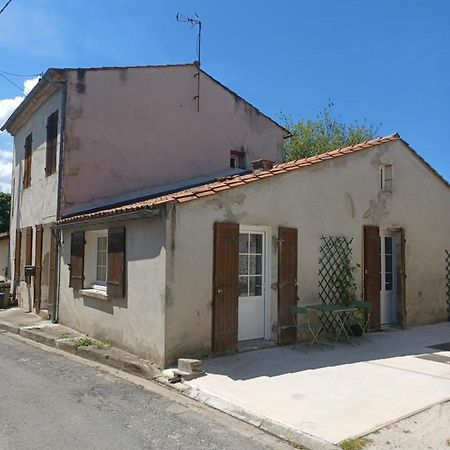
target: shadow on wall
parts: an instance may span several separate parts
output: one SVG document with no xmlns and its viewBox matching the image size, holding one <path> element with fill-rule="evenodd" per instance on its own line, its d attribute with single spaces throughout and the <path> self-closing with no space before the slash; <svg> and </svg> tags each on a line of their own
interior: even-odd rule
<svg viewBox="0 0 450 450">
<path fill-rule="evenodd" d="M 407 355 L 411 356 L 434 353 L 439 350 L 431 347 L 445 343 L 450 343 L 450 322 L 433 325 L 429 325 L 406 330 L 399 330 L 370 333 L 366 339 L 353 345 L 343 343 L 339 343 L 332 349 L 322 350 L 314 346 L 307 354 L 301 344 L 294 350 L 292 345 L 248 352 L 221 357 L 212 358 L 204 362 L 206 372 L 224 375 L 234 380 L 247 380 L 262 377 L 274 377 L 303 371 L 363 362 L 379 365 L 384 365 L 383 359 L 399 357 Z"/>
</svg>

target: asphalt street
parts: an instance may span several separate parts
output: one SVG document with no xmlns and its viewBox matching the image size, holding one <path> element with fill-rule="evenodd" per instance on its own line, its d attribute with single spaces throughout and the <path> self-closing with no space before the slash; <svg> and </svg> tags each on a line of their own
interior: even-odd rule
<svg viewBox="0 0 450 450">
<path fill-rule="evenodd" d="M 287 449 L 292 447 L 270 435 L 210 408 L 199 404 L 153 382 L 146 382 L 148 386 L 136 384 L 125 377 L 118 377 L 99 367 L 76 358 L 63 356 L 53 349 L 45 350 L 29 344 L 4 333 L 0 333 L 0 450 L 33 449 L 110 449 L 231 449 L 235 450 L 260 449 Z"/>
</svg>

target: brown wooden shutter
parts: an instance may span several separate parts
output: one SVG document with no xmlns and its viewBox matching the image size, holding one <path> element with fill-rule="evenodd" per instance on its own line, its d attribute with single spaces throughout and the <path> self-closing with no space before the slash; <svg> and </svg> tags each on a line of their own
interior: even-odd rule
<svg viewBox="0 0 450 450">
<path fill-rule="evenodd" d="M 119 298 L 125 297 L 125 242 L 126 236 L 124 227 L 120 227 L 116 228 L 112 228 L 108 230 L 108 252 L 107 275 L 107 293 L 108 297 Z"/>
<path fill-rule="evenodd" d="M 50 239 L 50 246 L 49 263 L 48 284 L 49 288 L 48 293 L 48 308 L 49 312 L 53 312 L 53 306 L 55 302 L 56 298 L 56 272 L 57 250 L 57 242 L 56 237 L 51 230 Z"/>
<path fill-rule="evenodd" d="M 238 346 L 238 307 L 239 285 L 239 225 L 232 223 L 214 223 L 214 248 L 213 271 L 213 308 L 212 315 L 213 319 L 212 328 L 212 350 L 216 353 L 222 353 L 236 351 Z"/>
<path fill-rule="evenodd" d="M 84 260 L 85 238 L 85 233 L 83 231 L 72 233 L 71 238 L 71 249 L 70 272 L 70 282 L 69 286 L 78 289 L 82 289 L 84 284 Z"/>
<path fill-rule="evenodd" d="M 400 246 L 400 313 L 401 311 L 400 324 L 404 329 L 407 325 L 407 321 L 406 298 L 406 273 L 405 250 L 406 242 L 405 235 L 405 231 L 402 227 L 400 230 L 400 237 L 401 241 Z"/>
<path fill-rule="evenodd" d="M 42 225 L 36 225 L 35 252 L 35 268 L 34 291 L 34 308 L 38 311 L 40 310 L 41 300 L 41 291 L 42 269 L 42 256 L 43 234 L 43 229 Z"/>
<path fill-rule="evenodd" d="M 58 122 L 58 111 L 56 111 L 47 118 L 47 130 L 46 153 L 46 164 L 45 171 L 47 176 L 48 176 L 54 173 L 56 169 L 57 142 Z"/>
<path fill-rule="evenodd" d="M 298 234 L 297 229 L 291 228 L 279 227 L 279 234 L 278 263 L 278 344 L 294 343 L 297 339 L 297 333 L 291 308 L 297 305 L 297 289 L 298 247 Z"/>
<path fill-rule="evenodd" d="M 381 275 L 381 252 L 380 231 L 378 226 L 364 226 L 364 299 L 373 303 L 371 314 L 370 328 L 377 331 L 380 327 L 380 316 L 381 312 L 380 299 Z"/>
<path fill-rule="evenodd" d="M 27 266 L 31 266 L 32 264 L 32 254 L 33 232 L 33 228 L 31 227 L 26 227 L 25 230 L 26 239 L 25 246 L 25 265 Z M 25 279 L 27 283 L 31 283 L 31 277 L 26 275 Z"/>
<path fill-rule="evenodd" d="M 20 279 L 20 275 L 21 255 L 21 242 L 22 234 L 20 229 L 16 230 L 15 246 L 15 250 L 14 269 L 14 278 L 17 283 Z"/>
<path fill-rule="evenodd" d="M 26 137 L 25 142 L 25 146 L 24 169 L 24 173 L 23 184 L 24 188 L 30 187 L 31 183 L 31 172 L 32 150 L 32 134 L 30 134 Z"/>
</svg>

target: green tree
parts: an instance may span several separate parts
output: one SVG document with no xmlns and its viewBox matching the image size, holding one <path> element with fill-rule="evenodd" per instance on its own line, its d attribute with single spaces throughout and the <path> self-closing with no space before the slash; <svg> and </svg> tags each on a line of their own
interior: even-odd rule
<svg viewBox="0 0 450 450">
<path fill-rule="evenodd" d="M 0 231 L 1 233 L 5 232 L 9 232 L 10 220 L 11 195 L 7 193 L 0 192 Z"/>
<path fill-rule="evenodd" d="M 286 161 L 308 157 L 323 153 L 331 150 L 356 144 L 368 140 L 373 139 L 378 131 L 378 127 L 372 125 L 368 125 L 366 119 L 361 122 L 356 121 L 352 124 L 347 124 L 343 123 L 332 115 L 333 102 L 329 101 L 327 105 L 323 109 L 317 116 L 316 120 L 306 119 L 301 119 L 296 123 L 291 116 L 282 114 L 282 118 L 285 127 L 291 132 L 292 136 L 285 141 L 285 157 Z"/>
</svg>

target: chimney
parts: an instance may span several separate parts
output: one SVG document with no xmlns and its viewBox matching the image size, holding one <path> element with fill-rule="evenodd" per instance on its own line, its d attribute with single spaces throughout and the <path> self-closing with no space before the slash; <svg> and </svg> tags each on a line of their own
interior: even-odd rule
<svg viewBox="0 0 450 450">
<path fill-rule="evenodd" d="M 274 164 L 274 161 L 269 160 L 265 159 L 259 159 L 252 161 L 253 171 L 255 172 L 266 171 L 272 169 Z"/>
</svg>

